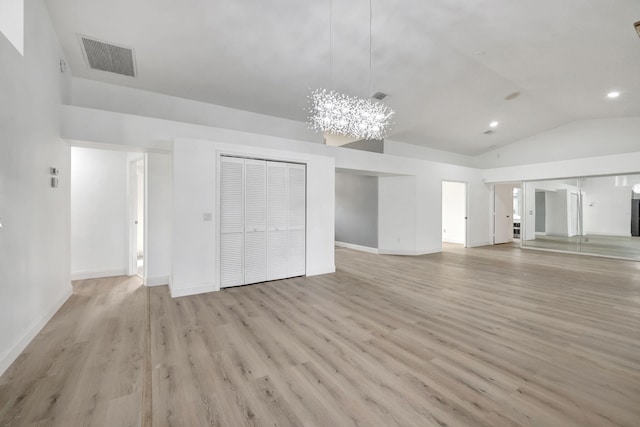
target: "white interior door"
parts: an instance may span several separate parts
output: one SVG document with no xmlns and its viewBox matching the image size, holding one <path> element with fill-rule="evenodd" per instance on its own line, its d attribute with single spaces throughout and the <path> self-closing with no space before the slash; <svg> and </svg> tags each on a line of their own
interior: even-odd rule
<svg viewBox="0 0 640 427">
<path fill-rule="evenodd" d="M 267 280 L 274 280 L 288 277 L 288 202 L 287 163 L 267 162 Z"/>
<path fill-rule="evenodd" d="M 245 284 L 244 271 L 244 241 L 245 237 L 244 216 L 244 199 L 243 195 L 244 183 L 244 159 L 225 157 L 221 157 L 220 164 L 220 184 L 219 188 L 220 194 L 220 284 L 221 288 Z"/>
<path fill-rule="evenodd" d="M 442 242 L 450 243 L 463 244 L 466 248 L 467 225 L 467 184 L 462 182 L 453 182 L 443 181 L 442 186 Z"/>
<path fill-rule="evenodd" d="M 494 190 L 494 244 L 499 244 L 511 242 L 513 241 L 513 185 L 495 185 Z"/>
<path fill-rule="evenodd" d="M 245 284 L 267 281 L 266 238 L 266 196 L 267 192 L 266 185 L 266 161 L 245 159 L 245 267 Z"/>
<path fill-rule="evenodd" d="M 288 252 L 289 250 L 288 258 L 289 262 L 288 267 L 288 276 L 292 277 L 306 274 L 306 166 L 297 164 L 288 164 L 288 171 Z"/>
</svg>

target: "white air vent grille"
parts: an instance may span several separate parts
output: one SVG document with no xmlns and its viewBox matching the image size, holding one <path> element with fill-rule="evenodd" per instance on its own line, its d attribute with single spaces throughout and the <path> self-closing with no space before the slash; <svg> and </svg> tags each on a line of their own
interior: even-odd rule
<svg viewBox="0 0 640 427">
<path fill-rule="evenodd" d="M 134 55 L 132 49 L 80 36 L 85 57 L 90 68 L 103 71 L 124 75 L 126 76 L 135 77 L 135 72 Z"/>
</svg>

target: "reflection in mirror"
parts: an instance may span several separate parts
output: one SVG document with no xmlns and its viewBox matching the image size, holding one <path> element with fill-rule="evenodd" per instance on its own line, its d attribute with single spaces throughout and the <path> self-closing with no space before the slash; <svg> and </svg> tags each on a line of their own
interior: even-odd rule
<svg viewBox="0 0 640 427">
<path fill-rule="evenodd" d="M 525 237 L 522 242 L 523 246 L 569 251 L 578 251 L 579 240 L 580 220 L 578 204 L 579 196 L 578 182 L 575 178 L 565 180 L 557 180 L 535 181 L 525 183 Z"/>
<path fill-rule="evenodd" d="M 609 256 L 640 259 L 640 237 L 633 236 L 634 223 L 637 229 L 638 219 L 637 209 L 634 215 L 634 197 L 633 186 L 640 183 L 640 175 L 624 175 L 620 176 L 589 177 L 580 179 L 583 198 L 584 235 L 581 241 L 581 251 L 589 253 Z"/>
<path fill-rule="evenodd" d="M 522 246 L 584 253 L 640 260 L 640 174 L 634 175 L 606 176 L 556 180 L 532 181 L 525 183 L 523 218 L 524 226 Z"/>
</svg>

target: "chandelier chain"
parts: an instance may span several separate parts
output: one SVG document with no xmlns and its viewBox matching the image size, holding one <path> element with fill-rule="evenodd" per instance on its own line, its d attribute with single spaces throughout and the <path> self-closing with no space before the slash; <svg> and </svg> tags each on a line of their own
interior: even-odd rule
<svg viewBox="0 0 640 427">
<path fill-rule="evenodd" d="M 329 87 L 331 88 L 333 87 L 332 62 L 332 8 L 332 0 L 330 0 L 329 3 L 329 20 L 330 24 L 329 29 L 329 43 L 330 75 L 330 83 Z"/>
<path fill-rule="evenodd" d="M 369 4 L 370 8 L 369 12 L 369 66 L 370 70 L 369 87 L 369 96 L 373 95 L 373 82 L 372 59 L 372 0 L 369 0 Z"/>
</svg>

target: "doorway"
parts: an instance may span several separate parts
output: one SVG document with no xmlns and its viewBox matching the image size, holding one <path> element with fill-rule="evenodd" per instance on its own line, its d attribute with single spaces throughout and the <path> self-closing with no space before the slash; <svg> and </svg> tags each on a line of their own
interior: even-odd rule
<svg viewBox="0 0 640 427">
<path fill-rule="evenodd" d="M 129 262 L 129 275 L 136 275 L 144 279 L 146 277 L 145 270 L 145 204 L 145 163 L 144 154 L 129 154 L 129 192 L 130 228 L 129 237 L 130 241 Z"/>
<path fill-rule="evenodd" d="M 79 280 L 103 277 L 139 275 L 144 279 L 146 273 L 144 260 L 146 255 L 145 211 L 146 197 L 145 191 L 146 155 L 141 153 L 128 152 L 107 147 L 103 148 L 73 146 L 71 150 L 71 216 L 71 280 Z"/>
<path fill-rule="evenodd" d="M 463 182 L 442 181 L 442 242 L 446 243 L 461 244 L 467 247 L 467 183 Z"/>
<path fill-rule="evenodd" d="M 494 187 L 494 244 L 514 243 L 514 239 L 520 239 L 521 229 L 521 208 L 522 204 L 521 195 L 521 184 L 496 184 Z"/>
</svg>

